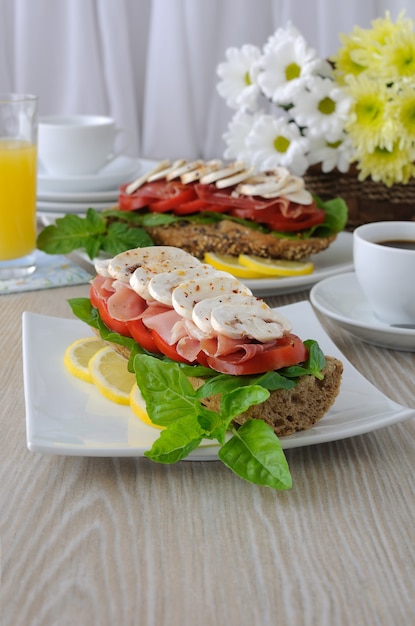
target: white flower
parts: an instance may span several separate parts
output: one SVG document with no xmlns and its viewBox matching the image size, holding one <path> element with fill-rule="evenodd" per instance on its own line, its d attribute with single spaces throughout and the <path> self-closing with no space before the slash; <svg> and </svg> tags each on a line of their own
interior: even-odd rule
<svg viewBox="0 0 415 626">
<path fill-rule="evenodd" d="M 241 110 L 236 112 L 228 126 L 228 131 L 224 133 L 223 137 L 227 145 L 224 155 L 225 159 L 243 161 L 250 164 L 251 158 L 251 152 L 248 147 L 246 141 L 248 135 L 252 128 L 254 123 L 262 114 L 262 112 L 252 113 L 254 114 Z"/>
<path fill-rule="evenodd" d="M 260 93 L 259 86 L 256 81 L 256 75 L 258 71 L 257 64 L 261 54 L 260 50 L 255 46 L 246 44 L 241 49 L 233 48 L 229 48 L 226 53 L 228 61 L 218 65 L 217 72 L 222 81 L 218 83 L 217 88 L 220 95 L 225 99 L 227 104 L 230 108 L 237 109 L 241 107 L 247 110 L 255 111 L 257 107 L 257 100 Z"/>
<path fill-rule="evenodd" d="M 288 121 L 283 117 L 276 118 L 270 115 L 261 115 L 256 121 L 246 139 L 247 146 L 251 152 L 251 163 L 260 171 L 270 170 L 278 166 L 283 166 L 290 170 L 294 175 L 301 176 L 309 166 L 306 156 L 308 149 L 308 139 L 302 136 L 296 124 Z"/>
<path fill-rule="evenodd" d="M 264 48 L 264 53 L 259 62 L 260 71 L 257 78 L 259 84 L 265 95 L 275 103 L 286 105 L 290 104 L 297 91 L 301 86 L 305 77 L 316 72 L 321 65 L 321 61 L 317 57 L 315 51 L 307 45 L 306 41 L 296 28 L 290 25 L 285 29 L 278 29 L 276 33 L 270 37 Z"/>
<path fill-rule="evenodd" d="M 327 172 L 337 167 L 340 171 L 347 172 L 354 155 L 347 125 L 350 121 L 352 100 L 345 89 L 336 82 L 332 65 L 327 60 L 319 58 L 313 48 L 309 47 L 304 37 L 291 23 L 284 28 L 279 28 L 267 41 L 261 50 L 255 46 L 245 45 L 241 49 L 231 48 L 226 51 L 226 62 L 219 65 L 217 72 L 221 79 L 217 87 L 219 93 L 236 112 L 223 136 L 226 146 L 224 158 L 244 161 L 259 171 L 284 166 L 300 177 L 311 164 L 321 163 L 323 171 Z"/>
<path fill-rule="evenodd" d="M 337 140 L 342 131 L 348 118 L 352 100 L 345 93 L 332 79 L 316 76 L 308 77 L 304 83 L 304 89 L 296 97 L 290 113 L 296 122 L 300 127 L 308 127 L 310 135 L 323 135 L 328 141 L 333 142 Z"/>
<path fill-rule="evenodd" d="M 310 136 L 310 150 L 308 154 L 308 160 L 311 165 L 321 163 L 322 172 L 326 173 L 336 168 L 342 172 L 348 172 L 350 165 L 350 161 L 353 155 L 354 150 L 349 136 L 342 132 L 340 138 L 335 142 L 329 142 L 322 136 Z"/>
</svg>

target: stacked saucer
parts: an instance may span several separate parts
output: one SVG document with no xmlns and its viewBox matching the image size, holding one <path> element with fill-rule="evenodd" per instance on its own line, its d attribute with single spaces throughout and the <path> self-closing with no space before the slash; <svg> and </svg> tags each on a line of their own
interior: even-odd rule
<svg viewBox="0 0 415 626">
<path fill-rule="evenodd" d="M 155 165 L 152 161 L 136 159 L 125 156 L 119 156 L 96 174 L 92 175 L 58 177 L 50 175 L 40 170 L 38 174 L 37 185 L 37 208 L 39 213 L 84 213 L 90 207 L 100 210 L 112 207 L 117 203 L 119 186 L 133 180 Z"/>
</svg>

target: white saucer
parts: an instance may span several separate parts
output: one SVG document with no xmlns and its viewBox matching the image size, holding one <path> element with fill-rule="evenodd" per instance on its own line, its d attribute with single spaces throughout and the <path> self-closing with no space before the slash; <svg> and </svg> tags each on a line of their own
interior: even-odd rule
<svg viewBox="0 0 415 626">
<path fill-rule="evenodd" d="M 415 329 L 394 328 L 376 318 L 373 313 L 358 283 L 355 272 L 337 275 L 323 280 L 315 285 L 310 292 L 310 300 L 314 307 L 323 314 L 336 322 L 342 327 L 356 337 L 366 342 L 382 347 L 411 352 L 415 352 Z"/>
<path fill-rule="evenodd" d="M 88 193 L 100 191 L 112 191 L 118 188 L 121 184 L 129 182 L 155 165 L 153 161 L 136 159 L 125 156 L 119 156 L 99 172 L 94 175 L 79 176 L 57 177 L 52 176 L 40 171 L 37 178 L 38 182 L 38 193 L 57 191 L 62 193 L 75 192 L 80 193 L 84 192 Z"/>
</svg>

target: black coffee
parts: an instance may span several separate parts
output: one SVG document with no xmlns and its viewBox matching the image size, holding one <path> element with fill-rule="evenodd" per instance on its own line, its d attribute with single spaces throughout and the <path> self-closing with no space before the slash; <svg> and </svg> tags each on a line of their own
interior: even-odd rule
<svg viewBox="0 0 415 626">
<path fill-rule="evenodd" d="M 415 250 L 415 241 L 413 240 L 387 240 L 378 242 L 376 242 L 380 245 L 397 248 L 409 250 Z"/>
</svg>

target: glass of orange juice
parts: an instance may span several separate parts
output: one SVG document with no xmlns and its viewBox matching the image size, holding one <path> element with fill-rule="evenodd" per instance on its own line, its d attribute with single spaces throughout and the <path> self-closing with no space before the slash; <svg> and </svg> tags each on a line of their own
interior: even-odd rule
<svg viewBox="0 0 415 626">
<path fill-rule="evenodd" d="M 36 190 L 37 168 L 37 97 L 33 95 L 7 94 L 0 94 L 0 280 L 24 277 L 29 275 L 35 271 L 36 227 Z"/>
</svg>

